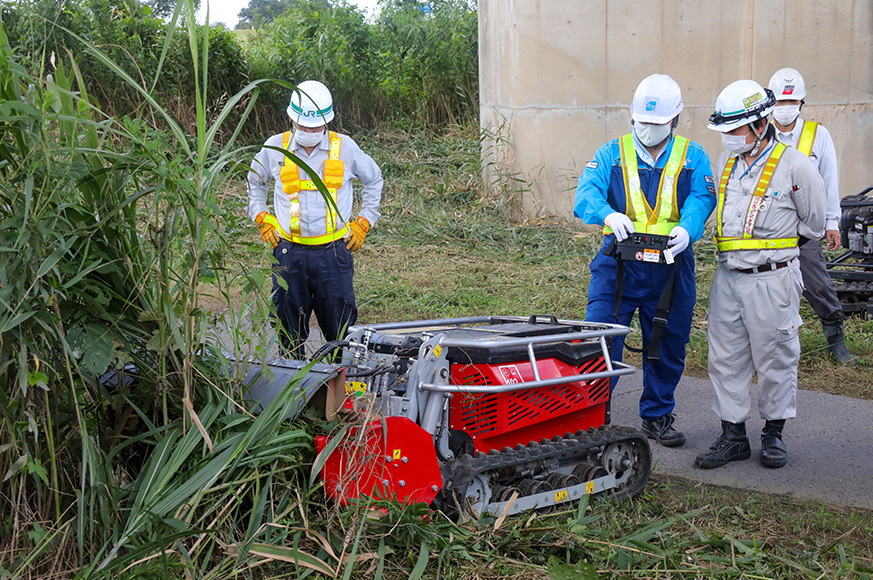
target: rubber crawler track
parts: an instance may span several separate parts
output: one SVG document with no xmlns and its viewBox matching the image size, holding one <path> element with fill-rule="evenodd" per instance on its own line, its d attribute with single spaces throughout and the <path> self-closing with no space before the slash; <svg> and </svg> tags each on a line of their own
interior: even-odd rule
<svg viewBox="0 0 873 580">
<path fill-rule="evenodd" d="M 466 507 L 466 491 L 475 477 L 486 474 L 491 481 L 498 481 L 503 485 L 511 485 L 516 481 L 550 472 L 545 463 L 553 465 L 556 459 L 560 465 L 582 462 L 600 463 L 600 455 L 609 444 L 624 442 L 631 446 L 637 459 L 631 469 L 630 478 L 621 486 L 607 492 L 610 497 L 617 499 L 634 496 L 642 492 L 648 480 L 651 469 L 651 452 L 646 437 L 636 429 L 618 426 L 603 426 L 598 428 L 543 440 L 511 448 L 507 447 L 499 452 L 493 450 L 487 454 L 479 452 L 474 456 L 464 455 L 446 462 L 441 469 L 444 486 L 434 503 L 436 508 L 451 516 L 455 516 Z"/>
</svg>

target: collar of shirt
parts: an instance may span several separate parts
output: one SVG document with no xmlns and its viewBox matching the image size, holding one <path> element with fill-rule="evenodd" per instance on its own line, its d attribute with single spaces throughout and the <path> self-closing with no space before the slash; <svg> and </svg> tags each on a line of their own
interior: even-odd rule
<svg viewBox="0 0 873 580">
<path fill-rule="evenodd" d="M 653 168 L 655 168 L 658 160 L 662 158 L 666 152 L 670 149 L 674 139 L 672 132 L 668 138 L 666 144 L 659 150 L 657 159 L 654 159 L 647 149 L 638 138 L 636 132 L 632 130 L 633 141 L 638 155 L 642 161 Z"/>
<path fill-rule="evenodd" d="M 782 142 L 796 147 L 797 143 L 802 132 L 804 121 L 799 115 L 795 122 L 795 124 L 792 130 L 787 132 L 783 132 L 776 128 L 778 140 Z"/>
</svg>

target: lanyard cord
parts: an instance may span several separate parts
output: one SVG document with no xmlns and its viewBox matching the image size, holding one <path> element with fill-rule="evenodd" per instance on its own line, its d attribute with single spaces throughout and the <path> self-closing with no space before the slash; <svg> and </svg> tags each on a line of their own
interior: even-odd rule
<svg viewBox="0 0 873 580">
<path fill-rule="evenodd" d="M 759 155 L 749 166 L 742 174 L 739 179 L 741 180 L 750 172 L 757 162 L 766 156 L 765 154 L 775 145 L 776 140 L 772 139 L 766 150 Z M 736 168 L 736 164 L 732 171 L 733 172 Z"/>
</svg>

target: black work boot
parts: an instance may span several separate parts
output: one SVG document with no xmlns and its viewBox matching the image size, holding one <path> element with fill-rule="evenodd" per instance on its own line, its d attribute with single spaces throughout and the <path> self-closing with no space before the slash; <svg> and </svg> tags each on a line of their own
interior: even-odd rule
<svg viewBox="0 0 873 580">
<path fill-rule="evenodd" d="M 856 365 L 859 361 L 847 349 L 844 342 L 844 329 L 843 322 L 841 321 L 835 324 L 826 324 L 822 323 L 823 332 L 826 338 L 828 346 L 828 350 L 840 365 Z"/>
<path fill-rule="evenodd" d="M 787 464 L 787 450 L 782 438 L 782 431 L 785 423 L 785 419 L 772 421 L 767 419 L 761 435 L 761 446 L 760 461 L 763 466 L 771 468 L 780 468 Z"/>
<path fill-rule="evenodd" d="M 745 423 L 732 423 L 722 420 L 722 433 L 711 447 L 709 453 L 698 456 L 695 461 L 696 466 L 703 469 L 710 469 L 723 466 L 729 462 L 748 459 L 751 455 L 750 446 L 746 433 Z"/>
<path fill-rule="evenodd" d="M 685 437 L 684 433 L 676 431 L 672 426 L 675 420 L 673 413 L 668 413 L 654 420 L 643 420 L 641 429 L 650 439 L 654 439 L 663 446 L 670 447 L 682 446 L 685 442 Z"/>
</svg>

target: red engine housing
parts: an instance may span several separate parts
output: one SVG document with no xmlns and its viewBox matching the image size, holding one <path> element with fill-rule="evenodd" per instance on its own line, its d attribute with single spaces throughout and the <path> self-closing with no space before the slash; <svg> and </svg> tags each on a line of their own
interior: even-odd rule
<svg viewBox="0 0 873 580">
<path fill-rule="evenodd" d="M 599 426 L 607 423 L 610 394 L 610 380 L 606 378 L 501 393 L 455 395 L 450 402 L 450 429 L 464 431 L 472 437 L 476 451 L 485 451 L 516 445 Z M 472 364 L 451 364 L 452 383 L 470 385 L 505 385 L 535 380 L 531 364 L 528 360 L 508 363 Z M 556 358 L 538 360 L 538 369 L 541 379 L 605 371 L 607 366 L 602 355 L 592 357 L 578 365 L 572 365 Z"/>
</svg>

